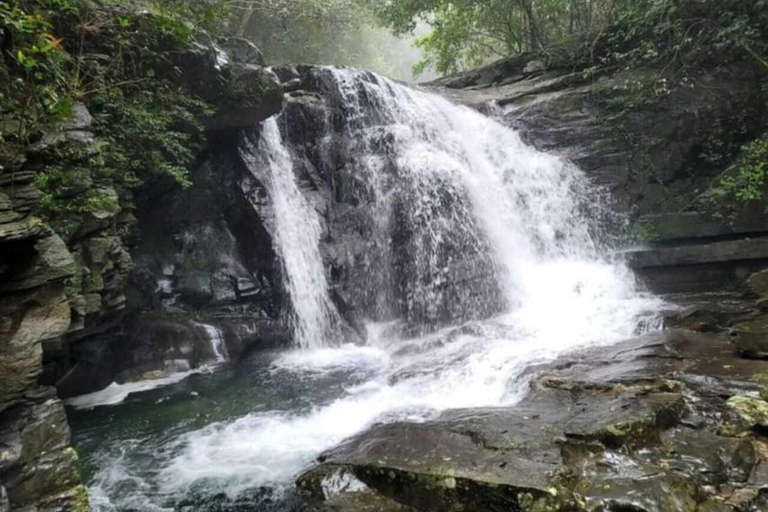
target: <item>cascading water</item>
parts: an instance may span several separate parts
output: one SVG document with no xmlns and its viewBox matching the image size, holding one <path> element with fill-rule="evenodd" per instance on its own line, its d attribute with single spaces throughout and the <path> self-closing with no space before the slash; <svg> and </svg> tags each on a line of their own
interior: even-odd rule
<svg viewBox="0 0 768 512">
<path fill-rule="evenodd" d="M 97 467 L 90 485 L 101 510 L 129 508 L 168 510 L 191 501 L 194 510 L 222 509 L 222 500 L 236 510 L 285 510 L 280 491 L 291 487 L 292 478 L 321 452 L 376 422 L 400 420 L 424 421 L 449 408 L 513 405 L 526 393 L 527 369 L 578 348 L 615 343 L 650 327 L 659 303 L 635 290 L 633 275 L 624 266 L 600 258 L 599 228 L 593 221 L 603 208 L 578 168 L 526 146 L 513 131 L 473 111 L 367 73 L 327 68 L 318 72 L 335 101 L 321 145 L 343 146 L 347 160 L 330 158 L 328 166 L 352 184 L 336 196 L 365 210 L 359 217 L 366 241 L 349 286 L 371 320 L 365 345 L 340 344 L 336 330 L 341 318 L 331 299 L 319 241 L 323 233 L 321 216 L 301 190 L 294 170 L 301 149 L 280 135 L 278 120 L 265 121 L 256 140 L 246 140 L 241 149 L 243 159 L 268 189 L 274 217 L 273 236 L 294 311 L 296 339 L 305 350 L 258 356 L 245 373 L 201 386 L 195 392 L 218 406 L 207 410 L 204 425 L 197 420 L 147 435 L 148 442 L 137 445 L 134 432 L 88 455 L 88 463 Z M 248 398 L 230 396 L 233 381 Z M 87 445 L 89 429 L 76 436 Z M 429 328 L 404 330 L 402 324 Z M 402 332 L 420 333 L 404 339 Z"/>
<path fill-rule="evenodd" d="M 273 118 L 264 122 L 260 140 L 256 143 L 246 139 L 242 152 L 244 160 L 253 169 L 267 169 L 265 184 L 270 195 L 274 218 L 273 235 L 277 252 L 282 264 L 284 278 L 293 308 L 293 329 L 295 340 L 299 347 L 306 349 L 322 347 L 335 335 L 338 318 L 330 298 L 326 276 L 318 245 L 322 234 L 318 214 L 300 191 L 293 172 L 293 165 L 290 154 L 283 145 L 277 121 Z"/>
<path fill-rule="evenodd" d="M 224 340 L 223 332 L 219 328 L 209 324 L 197 324 L 205 329 L 211 344 L 211 348 L 214 354 L 216 363 L 221 363 L 226 361 L 225 350 L 226 352 L 226 346 Z"/>
</svg>

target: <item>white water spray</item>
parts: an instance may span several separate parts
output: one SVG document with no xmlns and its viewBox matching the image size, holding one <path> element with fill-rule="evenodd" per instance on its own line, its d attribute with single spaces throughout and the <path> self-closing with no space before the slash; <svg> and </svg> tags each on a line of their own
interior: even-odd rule
<svg viewBox="0 0 768 512">
<path fill-rule="evenodd" d="M 334 343 L 335 334 L 338 317 L 329 295 L 327 278 L 319 247 L 322 230 L 318 213 L 302 194 L 297 183 L 290 154 L 283 144 L 277 122 L 273 117 L 263 123 L 261 137 L 257 144 L 247 140 L 243 157 L 254 173 L 259 169 L 267 169 L 265 184 L 270 196 L 274 219 L 273 239 L 282 265 L 284 280 L 292 303 L 294 336 L 298 346 L 305 349 L 316 348 Z"/>
</svg>

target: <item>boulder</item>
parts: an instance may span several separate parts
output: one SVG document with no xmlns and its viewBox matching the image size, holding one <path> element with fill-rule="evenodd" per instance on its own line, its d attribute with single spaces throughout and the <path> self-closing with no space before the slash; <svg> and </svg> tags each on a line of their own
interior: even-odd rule
<svg viewBox="0 0 768 512">
<path fill-rule="evenodd" d="M 764 313 L 756 318 L 735 324 L 731 329 L 731 341 L 739 351 L 749 357 L 753 357 L 764 358 L 768 357 L 768 315 Z"/>
<path fill-rule="evenodd" d="M 751 275 L 747 280 L 746 284 L 750 291 L 759 298 L 768 298 L 768 269 L 762 270 Z"/>
<path fill-rule="evenodd" d="M 251 41 L 243 38 L 234 37 L 226 40 L 224 44 L 225 48 L 231 56 L 234 63 L 244 65 L 248 65 L 265 66 L 266 64 L 264 56 L 260 49 Z"/>
<path fill-rule="evenodd" d="M 212 99 L 216 107 L 216 112 L 213 117 L 205 121 L 205 125 L 208 130 L 217 131 L 252 127 L 265 119 L 280 112 L 283 106 L 283 89 L 276 75 L 265 68 L 249 66 L 231 70 L 226 87 L 218 97 Z"/>
<path fill-rule="evenodd" d="M 522 72 L 523 76 L 527 77 L 534 74 L 544 72 L 547 67 L 545 63 L 539 60 L 534 60 L 527 63 Z"/>
</svg>

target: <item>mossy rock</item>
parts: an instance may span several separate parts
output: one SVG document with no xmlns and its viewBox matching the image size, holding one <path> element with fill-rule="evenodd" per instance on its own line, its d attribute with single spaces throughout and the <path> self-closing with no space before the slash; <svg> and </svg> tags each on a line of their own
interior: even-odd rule
<svg viewBox="0 0 768 512">
<path fill-rule="evenodd" d="M 748 357 L 763 358 L 768 358 L 768 315 L 763 314 L 757 318 L 737 324 L 732 327 L 730 337 L 731 341 L 737 348 L 741 352 Z"/>
<path fill-rule="evenodd" d="M 744 396 L 733 396 L 726 402 L 727 412 L 724 421 L 719 430 L 719 434 L 727 436 L 742 436 L 757 428 L 765 429 L 768 428 L 768 402 L 763 400 Z"/>
</svg>

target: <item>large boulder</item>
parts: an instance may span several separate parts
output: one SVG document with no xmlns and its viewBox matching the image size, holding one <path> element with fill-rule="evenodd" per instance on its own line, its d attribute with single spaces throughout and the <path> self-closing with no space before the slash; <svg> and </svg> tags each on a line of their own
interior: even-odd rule
<svg viewBox="0 0 768 512">
<path fill-rule="evenodd" d="M 764 269 L 751 275 L 747 280 L 746 284 L 749 290 L 755 295 L 760 298 L 768 298 L 768 269 Z"/>
<path fill-rule="evenodd" d="M 252 127 L 261 121 L 280 112 L 283 105 L 283 89 L 277 76 L 264 66 L 263 57 L 257 47 L 241 39 L 226 40 L 220 43 L 205 35 L 201 35 L 198 40 L 170 57 L 176 66 L 159 67 L 160 74 L 172 80 L 182 82 L 187 89 L 213 105 L 216 113 L 205 122 L 207 130 L 216 131 Z"/>
</svg>

